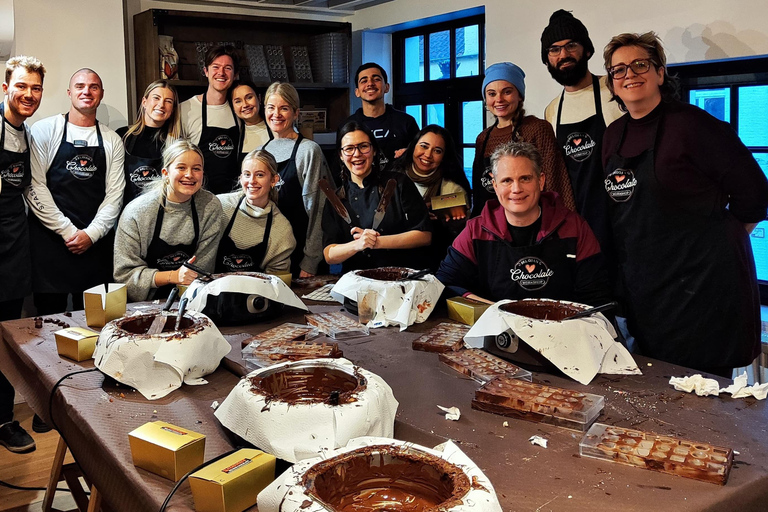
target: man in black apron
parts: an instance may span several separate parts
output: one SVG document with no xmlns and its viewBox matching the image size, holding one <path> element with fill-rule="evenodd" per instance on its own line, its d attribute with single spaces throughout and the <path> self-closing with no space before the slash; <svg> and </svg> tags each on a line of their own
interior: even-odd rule
<svg viewBox="0 0 768 512">
<path fill-rule="evenodd" d="M 403 154 L 411 141 L 419 131 L 419 127 L 414 118 L 407 113 L 397 110 L 391 105 L 386 105 L 384 97 L 390 88 L 386 72 L 376 63 L 365 63 L 358 68 L 355 78 L 355 96 L 362 100 L 362 106 L 339 127 L 343 126 L 348 122 L 354 120 L 367 127 L 375 136 L 381 152 L 381 164 L 383 169 L 390 169 L 394 160 Z"/>
<path fill-rule="evenodd" d="M 228 45 L 213 47 L 206 55 L 204 71 L 209 85 L 205 94 L 194 96 L 181 104 L 180 109 L 182 126 L 185 136 L 201 149 L 204 156 L 205 188 L 215 194 L 231 192 L 236 186 L 240 170 L 238 163 L 240 151 L 240 125 L 228 97 L 228 92 L 237 76 L 238 62 L 234 47 Z"/>
<path fill-rule="evenodd" d="M 104 94 L 101 78 L 92 70 L 83 68 L 71 77 L 68 92 L 72 106 L 67 114 L 53 116 L 40 121 L 32 127 L 32 185 L 27 191 L 27 201 L 33 214 L 29 217 L 35 305 L 40 315 L 65 311 L 69 293 L 75 310 L 83 308 L 83 290 L 96 285 L 112 281 L 114 229 L 121 206 L 125 182 L 123 177 L 124 151 L 122 142 L 115 132 L 97 121 L 96 113 Z"/>
<path fill-rule="evenodd" d="M 545 118 L 553 125 L 558 142 L 562 149 L 575 197 L 577 212 L 586 219 L 599 241 L 604 255 L 610 262 L 613 258 L 613 245 L 611 241 L 608 203 L 602 188 L 603 174 L 601 159 L 602 139 L 606 126 L 623 115 L 616 102 L 610 102 L 611 94 L 607 87 L 605 78 L 592 75 L 588 68 L 588 61 L 594 53 L 594 48 L 585 26 L 569 12 L 561 9 L 551 15 L 549 24 L 544 30 L 541 37 L 542 60 L 553 78 L 564 87 L 563 92 L 550 103 L 545 111 Z"/>
<path fill-rule="evenodd" d="M 0 283 L 0 321 L 21 318 L 23 298 L 31 292 L 31 270 L 28 229 L 23 194 L 25 189 L 31 182 L 29 142 L 24 122 L 35 113 L 41 102 L 45 69 L 35 57 L 12 57 L 7 63 L 3 91 L 5 98 L 0 107 L 1 122 L 0 133 Z M 15 392 L 9 381 L 0 372 L 0 443 L 9 450 L 16 453 L 32 451 L 36 448 L 35 442 L 13 417 L 14 398 Z"/>
</svg>

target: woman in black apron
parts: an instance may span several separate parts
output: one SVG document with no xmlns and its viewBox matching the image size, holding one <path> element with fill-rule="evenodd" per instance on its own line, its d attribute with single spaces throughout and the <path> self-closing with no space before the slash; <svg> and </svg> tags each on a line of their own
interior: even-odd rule
<svg viewBox="0 0 768 512">
<path fill-rule="evenodd" d="M 494 125 L 482 131 L 476 139 L 475 152 L 472 174 L 472 217 L 479 216 L 487 200 L 495 198 L 492 182 L 490 156 L 497 147 L 509 141 L 530 142 L 539 150 L 543 160 L 543 171 L 546 176 L 546 190 L 558 192 L 567 208 L 575 210 L 573 193 L 565 165 L 551 126 L 545 121 L 534 116 L 526 116 L 523 107 L 525 92 L 524 71 L 510 61 L 491 65 L 486 69 L 482 92 L 484 102 L 486 107 L 496 118 Z"/>
<path fill-rule="evenodd" d="M 280 178 L 278 174 L 276 161 L 270 153 L 264 150 L 255 150 L 247 155 L 243 161 L 240 179 L 241 190 L 237 192 L 218 196 L 222 204 L 225 221 L 228 221 L 219 244 L 215 269 L 216 273 L 233 272 L 288 272 L 290 268 L 290 256 L 296 244 L 290 224 L 275 203 L 278 191 L 274 188 Z"/>
<path fill-rule="evenodd" d="M 126 283 L 129 301 L 139 301 L 167 296 L 173 286 L 190 284 L 197 276 L 195 272 L 182 265 L 186 260 L 209 272 L 213 270 L 216 250 L 221 230 L 221 206 L 217 198 L 211 193 L 201 189 L 203 182 L 203 156 L 198 147 L 183 139 L 174 142 L 163 151 L 163 179 L 129 204 L 121 216 L 115 241 L 115 280 Z"/>
<path fill-rule="evenodd" d="M 319 145 L 296 132 L 295 127 L 299 112 L 299 95 L 291 84 L 274 82 L 268 89 L 265 95 L 265 112 L 267 123 L 274 137 L 261 148 L 273 154 L 278 163 L 278 170 L 280 177 L 278 184 L 278 205 L 291 224 L 297 245 L 291 257 L 291 271 L 294 277 L 307 277 L 317 273 L 322 260 L 322 247 L 321 218 L 325 199 L 318 186 L 318 179 L 323 178 L 329 179 L 328 167 Z"/>
<path fill-rule="evenodd" d="M 255 150 L 260 148 L 273 137 L 261 113 L 260 96 L 256 91 L 256 87 L 252 82 L 245 80 L 239 80 L 234 83 L 231 89 L 231 99 L 235 114 L 242 122 L 240 132 L 239 153 L 238 162 L 242 169 L 242 163 L 246 155 Z"/>
<path fill-rule="evenodd" d="M 151 83 L 145 91 L 138 114 L 136 122 L 128 127 L 116 131 L 123 139 L 125 150 L 125 160 L 124 164 L 126 185 L 124 190 L 123 205 L 127 205 L 148 186 L 162 179 L 162 150 L 166 143 L 180 138 L 181 128 L 177 93 L 168 80 L 158 80 Z"/>
<path fill-rule="evenodd" d="M 697 108 L 675 100 L 675 85 L 666 70 L 666 59 L 661 43 L 653 33 L 623 34 L 612 39 L 605 51 L 606 68 L 612 80 L 609 87 L 626 115 L 608 127 L 604 140 L 604 188 L 610 202 L 610 212 L 619 268 L 619 278 L 627 308 L 629 330 L 644 355 L 730 378 L 734 367 L 749 365 L 760 350 L 760 316 L 755 269 L 748 234 L 756 222 L 764 219 L 768 205 L 768 182 L 755 161 L 730 127 Z"/>
<path fill-rule="evenodd" d="M 376 140 L 368 128 L 354 120 L 341 127 L 337 135 L 337 145 L 342 164 L 342 185 L 336 193 L 351 219 L 351 225 L 343 220 L 338 210 L 330 204 L 323 211 L 323 255 L 329 264 L 342 264 L 342 271 L 394 266 L 422 269 L 428 265 L 426 248 L 431 242 L 431 226 L 426 206 L 412 181 L 404 173 L 381 170 Z M 397 184 L 388 202 L 382 218 L 376 219 L 376 212 L 388 180 L 394 180 Z"/>
</svg>

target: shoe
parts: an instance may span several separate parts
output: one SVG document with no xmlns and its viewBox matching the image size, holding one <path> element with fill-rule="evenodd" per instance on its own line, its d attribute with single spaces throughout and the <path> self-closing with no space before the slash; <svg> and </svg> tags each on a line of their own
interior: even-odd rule
<svg viewBox="0 0 768 512">
<path fill-rule="evenodd" d="M 4 446 L 10 451 L 16 453 L 22 453 L 34 451 L 37 448 L 35 442 L 29 434 L 20 425 L 18 421 L 13 421 L 3 424 L 0 428 L 0 444 Z"/>
<path fill-rule="evenodd" d="M 35 414 L 33 418 L 32 424 L 32 428 L 34 432 L 39 433 L 46 433 L 52 430 L 52 427 L 45 423 L 43 419 L 36 414 Z"/>
</svg>

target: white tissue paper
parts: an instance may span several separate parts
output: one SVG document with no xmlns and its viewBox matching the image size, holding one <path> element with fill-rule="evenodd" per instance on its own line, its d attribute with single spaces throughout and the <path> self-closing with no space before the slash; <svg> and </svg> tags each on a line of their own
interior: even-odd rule
<svg viewBox="0 0 768 512">
<path fill-rule="evenodd" d="M 615 340 L 617 334 L 610 322 L 600 312 L 589 317 L 563 321 L 539 320 L 500 310 L 500 306 L 513 301 L 502 300 L 488 308 L 472 327 L 463 340 L 472 348 L 483 348 L 484 337 L 497 335 L 510 330 L 518 337 L 540 353 L 567 375 L 582 384 L 589 384 L 598 373 L 628 375 L 638 375 L 643 374 L 626 348 Z M 566 301 L 557 301 L 566 304 L 575 304 L 582 307 L 588 306 Z M 543 302 L 550 299 L 535 299 Z"/>
<path fill-rule="evenodd" d="M 381 377 L 356 366 L 346 359 L 324 358 L 283 363 L 254 371 L 240 381 L 214 413 L 222 425 L 262 450 L 284 460 L 294 463 L 343 446 L 352 438 L 368 435 L 392 437 L 394 433 L 394 422 L 398 404 L 390 387 Z M 367 382 L 366 388 L 359 392 L 355 402 L 333 406 L 323 403 L 290 404 L 279 400 L 268 401 L 263 394 L 254 394 L 251 390 L 250 378 L 280 368 L 307 363 L 321 363 L 331 368 L 353 373 L 356 369 Z"/>
<path fill-rule="evenodd" d="M 725 388 L 720 388 L 718 381 L 714 379 L 704 378 L 701 374 L 685 377 L 672 377 L 669 382 L 677 391 L 694 392 L 699 396 L 716 396 L 724 392 L 732 394 L 732 398 L 743 398 L 751 396 L 759 400 L 767 399 L 768 393 L 768 383 L 747 386 L 748 377 L 745 372 L 733 379 L 733 383 Z"/>
<path fill-rule="evenodd" d="M 431 274 L 423 276 L 420 280 L 386 281 L 371 279 L 357 275 L 356 271 L 350 271 L 343 275 L 331 291 L 331 296 L 343 304 L 345 296 L 349 300 L 357 302 L 357 291 L 370 290 L 378 292 L 379 298 L 374 318 L 366 325 L 370 328 L 385 327 L 391 325 L 398 325 L 401 331 L 413 324 L 423 322 L 429 317 L 444 289 L 444 285 Z"/>
<path fill-rule="evenodd" d="M 162 398 L 185 383 L 195 385 L 207 383 L 202 377 L 216 370 L 221 360 L 232 348 L 211 320 L 201 313 L 186 311 L 185 318 L 194 318 L 195 324 L 179 331 L 163 332 L 155 335 L 133 334 L 122 329 L 117 325 L 127 317 L 109 322 L 101 331 L 94 352 L 95 366 L 107 375 L 121 383 L 133 387 L 149 400 Z M 146 315 L 145 312 L 134 316 Z"/>
<path fill-rule="evenodd" d="M 743 398 L 751 396 L 759 400 L 765 399 L 768 394 L 768 383 L 759 384 L 755 384 L 752 386 L 747 386 L 747 373 L 743 372 L 740 376 L 738 376 L 733 380 L 733 384 L 725 388 L 719 389 L 720 393 L 725 392 L 732 394 L 732 398 Z"/>
<path fill-rule="evenodd" d="M 217 296 L 222 293 L 227 292 L 244 294 L 250 296 L 260 296 L 275 302 L 298 308 L 304 310 L 308 310 L 305 305 L 278 276 L 258 273 L 258 277 L 246 275 L 232 274 L 221 276 L 207 283 L 197 279 L 189 286 L 183 296 L 189 298 L 188 310 L 201 311 L 206 307 L 208 295 Z"/>
<path fill-rule="evenodd" d="M 447 408 L 439 405 L 436 406 L 445 413 L 445 420 L 457 421 L 460 419 L 461 415 L 460 409 L 454 406 L 454 407 Z"/>
<path fill-rule="evenodd" d="M 440 508 L 441 512 L 501 512 L 502 510 L 494 489 L 490 481 L 473 461 L 462 452 L 454 442 L 448 441 L 439 445 L 432 449 L 411 443 L 387 438 L 363 437 L 349 441 L 345 447 L 326 453 L 321 456 L 295 464 L 284 472 L 258 495 L 257 505 L 260 512 L 325 512 L 329 510 L 313 496 L 309 494 L 301 482 L 304 474 L 314 465 L 333 457 L 367 446 L 384 445 L 410 447 L 442 459 L 462 468 L 472 484 L 470 490 L 457 505 L 449 508 Z"/>
</svg>

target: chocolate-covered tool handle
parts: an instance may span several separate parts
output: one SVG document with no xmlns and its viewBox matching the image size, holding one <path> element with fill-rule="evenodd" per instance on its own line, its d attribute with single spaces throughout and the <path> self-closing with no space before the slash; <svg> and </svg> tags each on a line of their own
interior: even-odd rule
<svg viewBox="0 0 768 512">
<path fill-rule="evenodd" d="M 183 297 L 180 302 L 177 316 L 175 326 L 175 331 L 178 331 L 180 327 L 181 321 L 184 316 L 187 305 L 188 299 L 187 297 Z"/>
<path fill-rule="evenodd" d="M 346 222 L 351 225 L 351 218 L 347 210 L 335 192 L 333 188 L 327 180 L 323 178 L 318 180 L 318 184 L 338 215 Z"/>
</svg>

